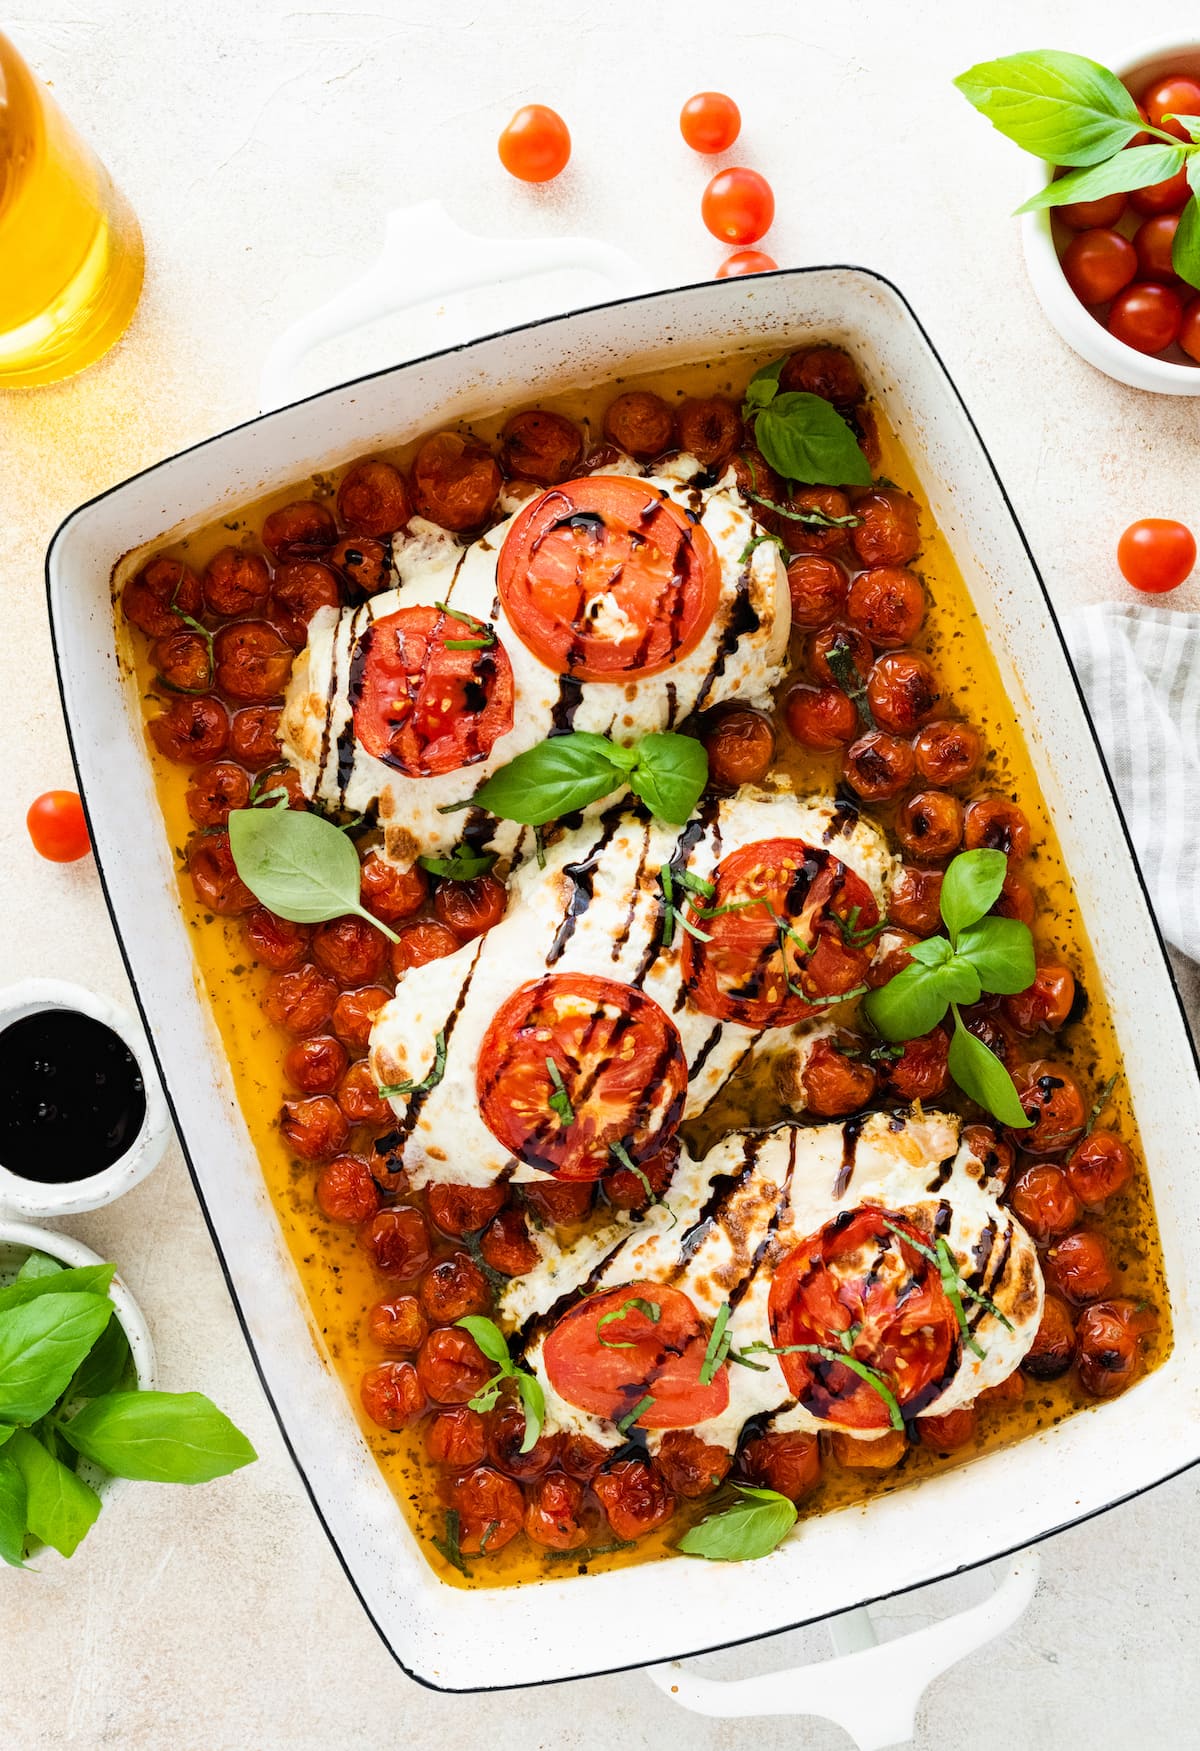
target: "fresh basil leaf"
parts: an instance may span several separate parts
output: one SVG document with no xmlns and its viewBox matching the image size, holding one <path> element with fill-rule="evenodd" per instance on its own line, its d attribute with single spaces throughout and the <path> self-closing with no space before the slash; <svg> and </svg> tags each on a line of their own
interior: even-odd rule
<svg viewBox="0 0 1200 1751">
<path fill-rule="evenodd" d="M 968 960 L 978 974 L 983 990 L 995 994 L 1013 994 L 1027 990 L 1036 977 L 1036 959 L 1032 935 L 1028 926 L 1021 921 L 998 917 L 982 918 L 959 934 L 957 957 Z"/>
<path fill-rule="evenodd" d="M 484 1316 L 467 1315 L 454 1322 L 467 1331 L 486 1358 L 501 1367 L 512 1366 L 511 1358 L 506 1338 L 495 1322 Z"/>
<path fill-rule="evenodd" d="M 948 1064 L 950 1075 L 959 1088 L 1004 1124 L 1014 1128 L 1027 1128 L 1031 1123 L 1022 1110 L 1015 1086 L 1004 1064 L 984 1043 L 968 1031 L 955 1010 L 955 1026 L 949 1049 Z"/>
<path fill-rule="evenodd" d="M 935 936 L 909 945 L 906 951 L 916 963 L 932 968 L 942 965 L 950 959 L 953 951 L 947 937 Z"/>
<path fill-rule="evenodd" d="M 929 968 L 918 962 L 905 967 L 885 985 L 869 993 L 864 1002 L 864 1011 L 875 1030 L 888 1041 L 901 1041 L 921 1036 L 930 1031 L 946 1013 L 950 1000 L 942 981 L 944 967 Z"/>
<path fill-rule="evenodd" d="M 0 1447 L 3 1447 L 16 1431 L 14 1425 L 6 1424 L 0 1424 Z"/>
<path fill-rule="evenodd" d="M 255 1460 L 257 1454 L 245 1436 L 204 1394 L 135 1391 L 110 1393 L 92 1400 L 60 1429 L 75 1450 L 117 1476 L 158 1482 L 196 1484 L 224 1476 Z"/>
<path fill-rule="evenodd" d="M 53 1407 L 113 1314 L 113 1302 L 98 1294 L 46 1294 L 24 1305 L 8 1309 L 0 1315 L 0 1420 L 15 1423 L 32 1423 Z"/>
<path fill-rule="evenodd" d="M 715 1561 L 735 1561 L 754 1560 L 774 1552 L 798 1519 L 796 1506 L 786 1496 L 774 1491 L 739 1486 L 743 1499 L 708 1517 L 684 1535 L 677 1547 L 681 1552 Z"/>
<path fill-rule="evenodd" d="M 421 856 L 417 859 L 420 866 L 436 877 L 457 881 L 468 881 L 489 872 L 497 861 L 497 853 L 487 851 L 477 851 L 463 843 L 455 846 L 448 857 Z"/>
<path fill-rule="evenodd" d="M 128 1338 L 118 1317 L 113 1317 L 75 1374 L 63 1397 L 68 1404 L 78 1399 L 92 1399 L 115 1391 L 121 1384 L 131 1363 L 131 1352 Z"/>
<path fill-rule="evenodd" d="M 1120 151 L 1106 161 L 1071 173 L 1054 181 L 1033 195 L 1015 210 L 1015 215 L 1083 200 L 1095 200 L 1110 194 L 1135 189 L 1164 180 L 1177 172 L 1184 161 L 1184 148 L 1158 143 L 1130 148 Z"/>
<path fill-rule="evenodd" d="M 23 1475 L 15 1460 L 7 1454 L 0 1453 L 0 1560 L 13 1567 L 24 1567 L 24 1549 L 27 1526 L 27 1493 Z"/>
<path fill-rule="evenodd" d="M 1171 113 L 1167 113 L 1162 118 L 1164 123 L 1173 120 L 1178 122 L 1186 128 L 1192 142 L 1200 141 L 1200 116 L 1196 116 Z"/>
<path fill-rule="evenodd" d="M 637 745 L 637 761 L 629 776 L 630 787 L 657 817 L 673 825 L 681 825 L 689 818 L 707 782 L 708 758 L 704 745 L 695 738 L 671 732 L 644 735 Z"/>
<path fill-rule="evenodd" d="M 769 404 L 778 392 L 780 375 L 789 355 L 784 355 L 755 371 L 747 385 L 744 400 L 745 409 L 751 413 Z"/>
<path fill-rule="evenodd" d="M 956 954 L 934 973 L 940 989 L 949 1002 L 969 1004 L 977 1002 L 982 994 L 982 983 L 978 972 L 970 962 Z"/>
<path fill-rule="evenodd" d="M 395 932 L 363 908 L 360 902 L 361 867 L 355 845 L 346 833 L 316 812 L 293 810 L 282 804 L 266 808 L 260 807 L 232 810 L 228 822 L 230 848 L 239 877 L 263 905 L 292 922 L 316 923 L 355 913 L 394 941 L 399 940 Z"/>
<path fill-rule="evenodd" d="M 547 739 L 498 769 L 470 799 L 470 806 L 482 808 L 499 817 L 526 825 L 541 826 L 598 800 L 621 788 L 625 781 L 623 767 L 614 757 L 614 746 L 607 738 L 582 731 Z"/>
<path fill-rule="evenodd" d="M 53 1274 L 40 1274 L 24 1278 L 19 1275 L 15 1282 L 0 1290 L 0 1315 L 12 1308 L 26 1304 L 47 1294 L 85 1293 L 107 1296 L 115 1270 L 114 1264 L 105 1263 L 67 1269 L 58 1268 Z"/>
<path fill-rule="evenodd" d="M 977 64 L 954 80 L 955 87 L 1003 134 L 1023 149 L 1055 164 L 1082 166 L 1094 164 L 1121 150 L 1145 126 L 1128 91 L 1113 72 L 1084 57 L 1051 49 L 1017 54 Z"/>
<path fill-rule="evenodd" d="M 17 1274 L 16 1281 L 23 1282 L 46 1277 L 61 1273 L 64 1269 L 63 1265 L 57 1260 L 43 1253 L 34 1251 L 26 1257 Z"/>
<path fill-rule="evenodd" d="M 1193 287 L 1200 287 L 1200 193 L 1194 192 L 1182 210 L 1172 246 L 1172 266 L 1181 279 Z M 1193 171 L 1200 173 L 1200 165 L 1194 157 L 1189 164 L 1189 183 L 1195 190 L 1200 174 L 1193 175 Z"/>
<path fill-rule="evenodd" d="M 757 414 L 754 427 L 755 441 L 769 465 L 788 480 L 807 484 L 848 485 L 871 485 L 872 471 L 850 426 L 827 400 L 812 393 L 791 391 L 779 394 Z"/>
<path fill-rule="evenodd" d="M 22 1429 L 16 1432 L 7 1450 L 19 1468 L 25 1484 L 27 1530 L 66 1557 L 71 1556 L 99 1516 L 101 1502 L 95 1491 L 49 1453 L 29 1431 Z"/>
<path fill-rule="evenodd" d="M 532 1450 L 541 1434 L 545 1416 L 544 1392 L 540 1382 L 535 1376 L 522 1370 L 516 1370 L 515 1375 L 516 1386 L 524 1408 L 526 1423 L 524 1436 L 519 1451 L 524 1454 Z"/>
<path fill-rule="evenodd" d="M 956 940 L 959 931 L 983 917 L 999 897 L 1008 868 L 1007 857 L 1001 850 L 980 848 L 960 854 L 952 859 L 945 872 L 940 893 L 940 909 L 952 942 Z"/>
</svg>

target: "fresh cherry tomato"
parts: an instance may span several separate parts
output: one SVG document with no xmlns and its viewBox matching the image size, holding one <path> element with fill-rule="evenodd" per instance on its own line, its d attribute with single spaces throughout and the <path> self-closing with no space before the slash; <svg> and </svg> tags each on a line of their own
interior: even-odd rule
<svg viewBox="0 0 1200 1751">
<path fill-rule="evenodd" d="M 35 849 L 46 860 L 63 863 L 75 861 L 87 855 L 91 845 L 81 800 L 77 792 L 56 790 L 42 794 L 31 805 L 26 815 L 27 827 Z"/>
<path fill-rule="evenodd" d="M 688 99 L 680 113 L 680 129 L 686 144 L 698 153 L 713 154 L 727 150 L 737 140 L 741 125 L 740 111 L 733 99 L 719 92 L 701 92 Z"/>
<path fill-rule="evenodd" d="M 1173 268 L 1172 252 L 1175 235 L 1180 222 L 1179 214 L 1161 214 L 1146 218 L 1136 232 L 1133 241 L 1138 263 L 1138 271 L 1143 279 L 1157 280 L 1165 284 L 1178 284 L 1178 278 Z"/>
<path fill-rule="evenodd" d="M 1070 203 L 1055 208 L 1055 215 L 1072 230 L 1085 231 L 1100 227 L 1108 228 L 1115 225 L 1124 212 L 1127 204 L 1127 195 L 1122 192 L 1089 201 Z"/>
<path fill-rule="evenodd" d="M 1143 93 L 1142 106 L 1151 125 L 1171 134 L 1179 140 L 1189 141 L 1190 137 L 1185 127 L 1175 117 L 1200 115 L 1200 81 L 1180 74 L 1172 74 L 1158 81 Z"/>
<path fill-rule="evenodd" d="M 1146 593 L 1162 593 L 1175 589 L 1185 581 L 1195 566 L 1198 548 L 1194 536 L 1184 523 L 1169 519 L 1147 517 L 1132 524 L 1121 535 L 1117 550 L 1118 564 L 1123 576 L 1135 588 Z"/>
<path fill-rule="evenodd" d="M 1185 167 L 1173 175 L 1158 182 L 1132 191 L 1129 197 L 1130 203 L 1137 212 L 1144 214 L 1178 212 L 1188 200 L 1190 191 Z"/>
<path fill-rule="evenodd" d="M 571 139 L 565 121 L 552 109 L 538 103 L 519 108 L 499 136 L 498 152 L 505 169 L 516 178 L 525 182 L 540 183 L 551 180 L 564 169 L 570 157 Z"/>
<path fill-rule="evenodd" d="M 1062 257 L 1063 272 L 1072 289 L 1084 304 L 1092 305 L 1107 302 L 1129 285 L 1138 271 L 1138 256 L 1133 244 L 1116 230 L 1096 229 L 1082 232 L 1073 238 Z"/>
<path fill-rule="evenodd" d="M 777 270 L 778 262 L 766 253 L 753 249 L 744 249 L 733 253 L 717 268 L 715 277 L 741 277 Z"/>
<path fill-rule="evenodd" d="M 701 213 L 705 226 L 720 241 L 731 244 L 751 244 L 757 242 L 769 229 L 774 217 L 775 205 L 773 190 L 760 172 L 744 167 L 734 167 L 719 172 L 711 179 L 702 196 Z"/>
<path fill-rule="evenodd" d="M 1192 299 L 1185 309 L 1178 339 L 1178 343 L 1183 351 L 1195 362 L 1200 363 L 1200 297 Z"/>
</svg>

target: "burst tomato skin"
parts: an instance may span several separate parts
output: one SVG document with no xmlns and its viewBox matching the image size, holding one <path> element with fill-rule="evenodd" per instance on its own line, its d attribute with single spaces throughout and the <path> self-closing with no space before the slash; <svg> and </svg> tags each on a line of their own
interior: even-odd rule
<svg viewBox="0 0 1200 1751">
<path fill-rule="evenodd" d="M 518 180 L 533 183 L 546 182 L 559 175 L 569 161 L 571 149 L 570 133 L 562 117 L 555 110 L 540 104 L 529 104 L 517 110 L 499 136 L 498 153 L 504 168 Z"/>
<path fill-rule="evenodd" d="M 706 91 L 695 94 L 684 103 L 680 116 L 680 129 L 685 143 L 699 154 L 716 154 L 729 149 L 737 139 L 741 126 L 740 110 L 732 98 L 720 92 Z"/>
<path fill-rule="evenodd" d="M 1127 582 L 1143 593 L 1158 594 L 1174 590 L 1187 579 L 1196 564 L 1197 546 L 1194 534 L 1182 523 L 1171 519 L 1145 518 L 1132 523 L 1120 537 L 1117 551 L 1118 565 Z"/>
<path fill-rule="evenodd" d="M 28 831 L 36 851 L 46 860 L 62 863 L 78 861 L 92 849 L 80 796 L 73 791 L 57 790 L 47 792 L 35 799 L 27 811 L 26 820 Z"/>
<path fill-rule="evenodd" d="M 701 215 L 706 228 L 721 242 L 738 245 L 754 244 L 769 230 L 775 214 L 774 195 L 769 183 L 758 171 L 744 167 L 733 167 L 716 173 L 702 195 Z"/>
</svg>

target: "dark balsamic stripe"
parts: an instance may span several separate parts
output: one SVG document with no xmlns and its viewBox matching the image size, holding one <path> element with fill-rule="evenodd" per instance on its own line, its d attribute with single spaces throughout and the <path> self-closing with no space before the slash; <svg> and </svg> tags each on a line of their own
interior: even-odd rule
<svg viewBox="0 0 1200 1751">
<path fill-rule="evenodd" d="M 600 836 L 592 842 L 585 856 L 577 863 L 564 865 L 562 872 L 572 884 L 566 910 L 545 957 L 546 968 L 552 967 L 560 959 L 572 937 L 579 917 L 586 911 L 592 902 L 596 871 L 603 853 L 615 834 L 622 818 L 620 807 L 612 809 L 602 818 Z"/>
<path fill-rule="evenodd" d="M 861 1114 L 845 1121 L 842 1127 L 843 1145 L 841 1165 L 834 1184 L 832 1196 L 839 1201 L 845 1193 L 851 1181 L 856 1163 L 856 1154 L 858 1142 L 865 1124 L 867 1115 Z"/>
<path fill-rule="evenodd" d="M 448 1057 L 452 1037 L 457 1021 L 463 1010 L 468 993 L 487 938 L 481 936 L 476 953 L 451 1009 L 441 1029 L 445 1051 Z M 397 1128 L 403 1144 L 411 1136 L 424 1104 L 432 1090 L 424 1089 L 415 1092 L 410 1098 L 404 1114 L 398 1122 Z"/>
</svg>

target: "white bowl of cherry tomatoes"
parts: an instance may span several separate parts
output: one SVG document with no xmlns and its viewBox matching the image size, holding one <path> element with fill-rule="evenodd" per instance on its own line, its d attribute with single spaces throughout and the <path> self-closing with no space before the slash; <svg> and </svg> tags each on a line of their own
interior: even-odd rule
<svg viewBox="0 0 1200 1751">
<path fill-rule="evenodd" d="M 1037 296 L 1060 335 L 1082 357 L 1114 379 L 1136 388 L 1177 395 L 1200 395 L 1200 291 L 1179 278 L 1170 265 L 1174 232 L 1190 192 L 1183 171 L 1165 181 L 1123 194 L 1027 213 L 1023 220 L 1026 261 Z M 1181 125 L 1163 119 L 1178 114 L 1200 116 L 1200 43 L 1169 40 L 1144 45 L 1114 69 L 1152 123 L 1187 140 Z M 1038 179 L 1042 187 L 1059 173 L 1048 165 Z"/>
</svg>

